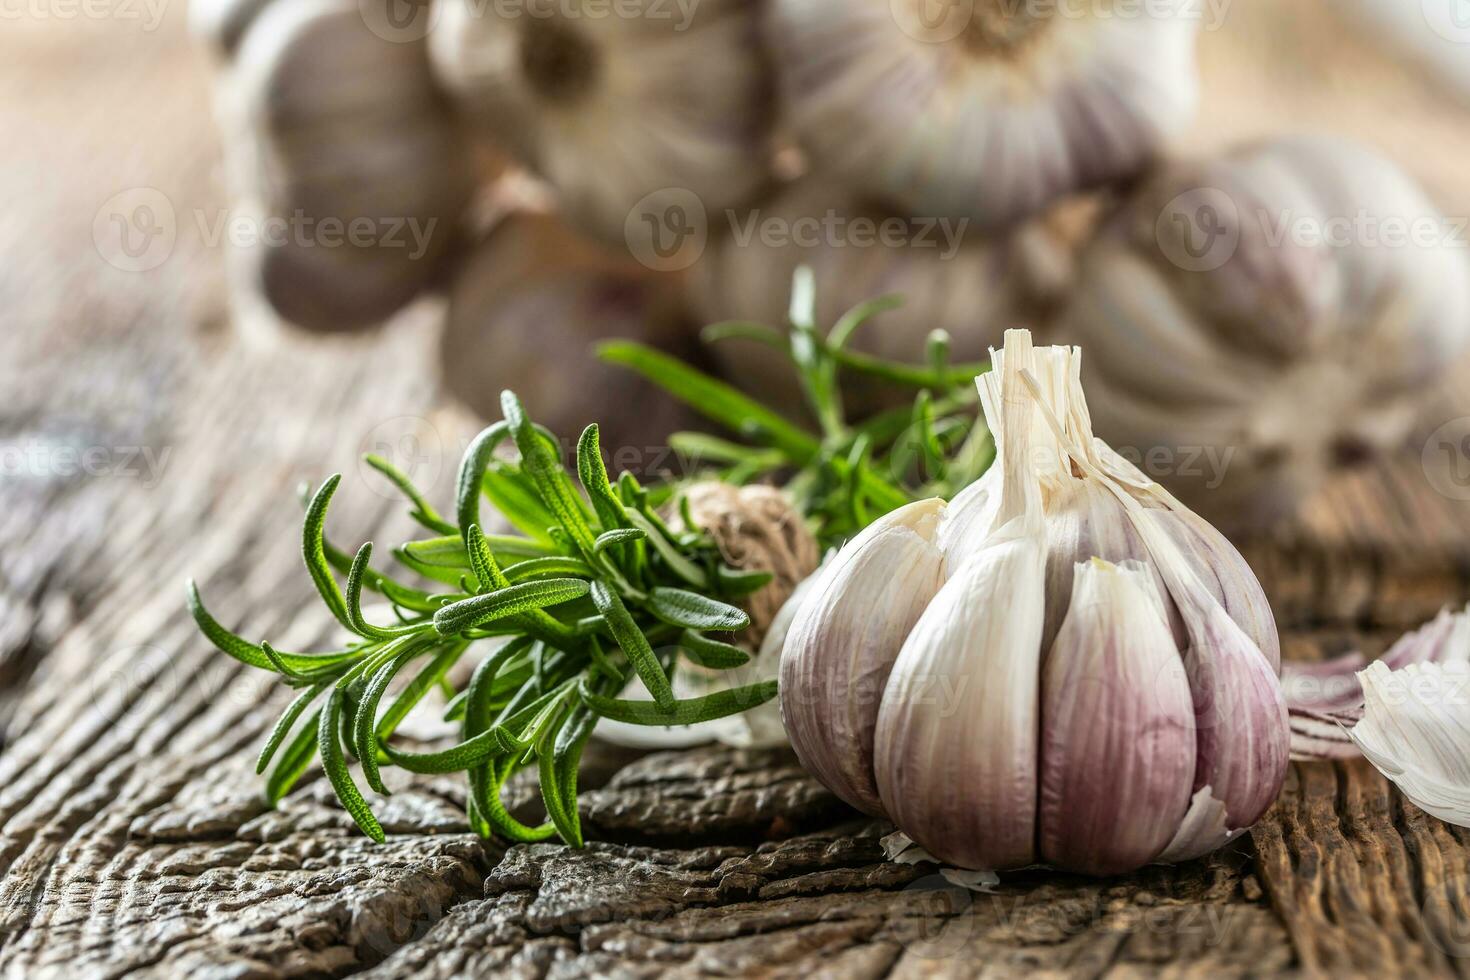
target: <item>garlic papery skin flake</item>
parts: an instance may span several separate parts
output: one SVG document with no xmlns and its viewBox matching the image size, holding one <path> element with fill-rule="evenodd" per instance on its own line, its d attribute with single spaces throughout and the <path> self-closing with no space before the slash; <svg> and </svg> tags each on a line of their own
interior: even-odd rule
<svg viewBox="0 0 1470 980">
<path fill-rule="evenodd" d="M 1343 468 L 1405 439 L 1425 389 L 1470 346 L 1470 257 L 1450 222 L 1401 169 L 1372 150 L 1339 139 L 1304 136 L 1274 140 L 1213 159 L 1171 164 L 1145 182 L 1109 220 L 1080 259 L 1075 293 L 1059 324 L 1062 335 L 1088 349 L 1086 383 L 1094 398 L 1097 432 L 1212 522 L 1231 531 L 1258 528 L 1285 517 Z"/>
<path fill-rule="evenodd" d="M 878 519 L 842 548 L 800 607 L 787 636 L 780 662 L 781 714 L 788 736 L 803 765 L 845 802 L 871 815 L 886 816 L 873 778 L 873 744 L 881 697 L 906 636 L 941 586 L 944 559 L 932 540 L 945 504 L 938 499 L 915 502 Z"/>
<path fill-rule="evenodd" d="M 620 245 L 643 230 L 641 221 L 671 222 L 679 205 L 678 217 L 694 223 L 693 202 L 712 215 L 745 202 L 767 179 L 774 108 L 769 69 L 759 38 L 756 6 L 745 0 L 708 0 L 684 5 L 657 0 L 621 0 L 611 12 L 602 0 L 528 0 L 510 4 L 465 0 L 436 0 L 438 21 L 428 40 L 435 72 L 477 133 L 528 165 L 554 187 L 567 218 L 599 238 Z M 639 207 L 649 195 L 675 188 L 679 193 L 644 210 Z M 664 230 L 677 236 L 683 228 L 670 226 Z"/>
<path fill-rule="evenodd" d="M 1417 806 L 1444 821 L 1470 828 L 1470 665 L 1463 661 L 1447 663 L 1416 663 L 1395 672 L 1379 660 L 1358 674 L 1365 695 L 1364 718 L 1349 731 L 1350 737 L 1368 759 Z"/>
<path fill-rule="evenodd" d="M 1150 4 L 1147 13 L 1124 16 L 1107 4 L 1021 3 L 993 0 L 937 5 L 925 0 L 855 3 L 850 0 L 772 0 L 769 34 L 790 124 L 817 171 L 916 214 L 964 216 L 989 229 L 1007 226 L 1073 191 L 1135 174 L 1192 120 L 1198 100 L 1195 53 L 1198 23 L 1184 0 Z"/>
<path fill-rule="evenodd" d="M 943 585 L 909 630 L 883 688 L 872 746 L 873 779 L 885 814 L 906 834 L 941 862 L 976 871 L 1000 871 L 1042 862 L 1089 874 L 1119 873 L 1156 860 L 1186 860 L 1214 850 L 1257 820 L 1279 793 L 1287 769 L 1289 726 L 1275 659 L 1249 631 L 1257 627 L 1276 645 L 1275 626 L 1261 623 L 1253 603 L 1214 594 L 1259 587 L 1228 543 L 1093 436 L 1075 347 L 1033 348 L 1026 331 L 1007 331 L 1004 350 L 992 352 L 993 370 L 978 380 L 982 406 L 999 455 L 993 472 L 942 509 L 934 539 L 943 558 Z M 841 754 L 849 764 L 838 785 L 829 766 L 807 764 L 837 794 L 864 780 L 848 737 L 834 737 L 831 719 L 813 718 L 798 732 L 787 715 L 791 739 L 804 761 Z M 801 673 L 782 670 L 781 698 L 786 703 L 848 704 L 814 698 L 814 678 L 850 678 L 842 646 L 796 645 L 788 639 L 787 657 L 798 651 L 808 662 Z M 833 582 L 803 606 L 802 617 L 818 618 L 844 591 Z M 857 626 L 871 633 L 879 628 L 868 613 Z"/>
<path fill-rule="evenodd" d="M 1137 561 L 1117 566 L 1096 559 L 1077 565 L 1067 614 L 1045 660 L 1042 678 L 1042 735 L 1039 834 L 1040 857 L 1046 862 L 1099 875 L 1132 870 L 1156 858 L 1176 835 L 1192 795 L 1196 760 L 1193 699 L 1152 573 Z"/>
</svg>

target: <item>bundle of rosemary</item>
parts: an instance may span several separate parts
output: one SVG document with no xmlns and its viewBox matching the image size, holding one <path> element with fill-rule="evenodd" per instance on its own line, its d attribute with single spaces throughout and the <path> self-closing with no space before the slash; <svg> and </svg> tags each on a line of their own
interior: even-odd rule
<svg viewBox="0 0 1470 980">
<path fill-rule="evenodd" d="M 574 485 L 554 434 L 531 421 L 513 392 L 502 394 L 503 417 L 469 445 L 459 468 L 454 521 L 441 516 L 405 474 L 378 456 L 366 460 L 401 491 L 429 536 L 394 550 L 399 565 L 444 589 L 426 592 L 373 567 L 371 542 L 350 556 L 325 537 L 327 511 L 341 477 L 330 477 L 309 500 L 303 528 L 304 563 L 323 601 L 353 640 L 338 651 L 293 654 L 233 634 L 210 615 L 191 581 L 188 606 L 201 631 L 219 650 L 252 667 L 273 671 L 300 693 L 281 714 L 258 759 L 271 804 L 286 796 L 317 756 L 336 794 L 363 832 L 381 842 L 385 835 L 348 766 L 355 757 L 371 790 L 387 795 L 381 768 L 394 765 L 413 773 L 467 773 L 470 826 L 519 842 L 558 837 L 576 847 L 583 841 L 577 807 L 577 767 L 598 718 L 651 726 L 689 725 L 741 712 L 775 697 L 776 681 L 763 681 L 688 699 L 676 698 L 670 679 L 682 660 L 716 672 L 741 667 L 750 654 L 728 640 L 751 622 L 738 603 L 770 582 L 769 571 L 732 568 L 714 538 L 695 521 L 675 479 L 645 487 L 630 473 L 608 477 L 596 424 L 588 426 L 577 443 Z M 787 476 L 789 492 L 825 543 L 834 543 L 911 499 L 957 490 L 983 471 L 993 453 L 988 433 L 974 418 L 972 378 L 984 366 L 950 366 L 943 337 L 934 337 L 927 367 L 883 363 L 847 349 L 853 331 L 893 301 L 881 300 L 852 311 L 824 337 L 812 326 L 810 276 L 798 274 L 790 335 L 750 324 L 721 325 L 709 336 L 754 335 L 785 346 L 822 428 L 815 434 L 679 361 L 635 344 L 609 344 L 602 356 L 635 369 L 747 440 L 745 445 L 687 432 L 673 440 L 691 464 L 717 463 L 716 477 L 738 484 Z M 847 368 L 919 388 L 915 405 L 853 426 L 844 421 L 836 377 Z M 445 718 L 460 724 L 461 741 L 437 752 L 408 752 L 390 741 L 405 718 L 437 686 L 446 690 Z M 530 827 L 511 816 L 501 796 L 508 779 L 534 764 L 548 821 Z M 482 640 L 488 649 L 463 690 L 453 691 L 446 678 L 455 664 Z M 398 621 L 382 626 L 368 621 L 361 604 L 364 589 L 382 596 Z M 516 534 L 486 534 L 479 514 L 483 495 Z M 618 696 L 635 674 L 653 700 L 626 700 Z"/>
</svg>

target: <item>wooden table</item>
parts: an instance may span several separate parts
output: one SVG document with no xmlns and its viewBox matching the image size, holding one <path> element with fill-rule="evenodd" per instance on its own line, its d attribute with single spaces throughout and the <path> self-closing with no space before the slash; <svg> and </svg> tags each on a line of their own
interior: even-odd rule
<svg viewBox="0 0 1470 980">
<path fill-rule="evenodd" d="M 196 576 L 222 619 L 246 632 L 309 646 L 329 632 L 297 558 L 298 482 L 346 472 L 332 526 L 341 539 L 395 542 L 407 522 L 354 461 L 363 448 L 385 448 L 413 464 L 435 502 L 450 498 L 450 467 L 475 424 L 442 402 L 433 382 L 431 309 L 411 315 L 373 343 L 292 341 L 246 346 L 224 324 L 220 255 L 186 231 L 163 266 L 141 274 L 110 267 L 92 245 L 94 217 L 113 193 L 143 185 L 162 190 L 184 220 L 222 206 L 199 71 L 171 13 L 159 35 L 85 22 L 20 25 L 0 43 L 0 174 L 0 300 L 0 915 L 0 974 L 5 976 L 590 975 L 870 976 L 1056 974 L 1470 974 L 1470 835 L 1420 813 L 1366 764 L 1294 764 L 1283 798 L 1245 840 L 1203 861 L 1101 881 L 1038 872 L 1008 876 L 995 895 L 949 889 L 932 867 L 886 864 L 877 841 L 888 828 L 857 818 L 801 772 L 787 753 L 706 749 L 644 757 L 608 749 L 590 754 L 582 809 L 591 842 L 584 853 L 549 845 L 506 847 L 467 834 L 458 779 L 399 779 L 379 810 L 390 841 L 376 847 L 354 832 L 322 779 L 312 778 L 273 812 L 262 806 L 251 760 L 284 692 L 209 650 L 183 612 L 184 577 Z M 1334 487 L 1295 525 L 1247 547 L 1287 630 L 1287 655 L 1312 658 L 1360 644 L 1372 652 L 1443 605 L 1470 597 L 1470 510 L 1431 489 L 1415 452 L 1400 459 Z M 92 59 L 79 90 L 76 59 Z"/>
</svg>

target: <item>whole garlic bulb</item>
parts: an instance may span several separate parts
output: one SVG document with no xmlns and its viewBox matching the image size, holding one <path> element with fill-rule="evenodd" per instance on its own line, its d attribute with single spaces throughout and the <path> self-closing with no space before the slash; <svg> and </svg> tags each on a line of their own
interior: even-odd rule
<svg viewBox="0 0 1470 980">
<path fill-rule="evenodd" d="M 1197 26 L 1184 0 L 1169 0 L 1129 16 L 1106 5 L 1058 5 L 985 0 L 936 6 L 925 0 L 861 3 L 846 0 L 772 0 L 769 32 L 791 125 L 818 172 L 835 175 L 853 188 L 894 201 L 906 214 L 968 216 L 985 227 L 1004 227 L 1071 192 L 1134 174 L 1191 121 L 1197 102 L 1195 47 Z"/>
<path fill-rule="evenodd" d="M 746 0 L 709 0 L 687 7 L 658 0 L 627 0 L 612 10 L 595 0 L 530 0 L 517 4 L 487 4 L 471 0 L 439 0 L 438 22 L 429 39 L 434 68 L 473 126 L 553 184 L 568 219 L 608 242 L 623 243 L 641 200 L 670 188 L 695 197 L 712 213 L 744 202 L 766 179 L 773 108 L 767 65 L 758 38 L 755 6 Z"/>
<path fill-rule="evenodd" d="M 434 88 L 424 42 L 392 42 L 372 32 L 358 4 L 329 0 L 298 0 L 274 4 L 257 14 L 238 49 L 238 58 L 219 82 L 232 189 L 239 211 L 252 212 L 258 231 L 247 248 L 245 274 L 283 318 L 299 326 L 327 331 L 356 329 L 381 322 L 435 282 L 458 237 L 460 220 L 472 193 L 474 161 L 441 93 Z M 386 5 L 395 0 L 363 0 Z"/>
<path fill-rule="evenodd" d="M 798 266 L 811 267 L 815 285 L 817 324 L 825 329 L 858 304 L 889 293 L 902 296 L 902 305 L 874 316 L 853 336 L 852 347 L 892 360 L 922 363 L 929 334 L 939 328 L 950 334 L 951 354 L 956 361 L 981 360 L 1007 327 L 1041 321 L 1063 292 L 1071 273 L 1072 232 L 1040 221 L 1008 234 L 987 237 L 962 218 L 911 219 L 893 215 L 817 177 L 806 177 L 783 187 L 770 199 L 747 213 L 723 216 L 713 230 L 702 258 L 691 268 L 690 300 L 704 323 L 745 320 L 779 327 L 787 323 L 789 287 Z M 712 348 L 728 376 L 762 399 L 784 405 L 798 404 L 795 376 L 764 343 L 731 337 Z M 894 392 L 869 391 L 854 378 L 843 390 L 858 411 L 873 409 Z"/>
<path fill-rule="evenodd" d="M 1221 525 L 1249 528 L 1287 515 L 1338 468 L 1404 438 L 1413 421 L 1416 397 L 1470 342 L 1470 257 L 1455 241 L 1454 229 L 1398 167 L 1368 149 L 1337 139 L 1300 136 L 1259 145 L 1216 160 L 1174 166 L 1149 181 L 1112 219 L 1081 259 L 1076 292 L 1062 323 L 1066 338 L 1086 344 L 1098 433 Z"/>
<path fill-rule="evenodd" d="M 527 392 L 538 416 L 555 431 L 579 431 L 593 420 L 601 424 L 605 449 L 616 467 L 641 472 L 674 466 L 666 436 L 686 421 L 684 410 L 633 374 L 597 361 L 593 347 L 601 340 L 633 338 L 682 354 L 691 353 L 691 331 L 686 327 L 675 282 L 635 264 L 611 257 L 573 233 L 555 215 L 520 212 L 506 216 L 453 274 L 441 343 L 440 365 L 447 389 L 471 409 L 490 417 L 500 410 L 497 392 L 511 386 Z"/>
<path fill-rule="evenodd" d="M 1279 793 L 1288 761 L 1289 727 L 1274 654 L 1275 626 L 1256 618 L 1259 589 L 1239 555 L 1157 485 L 1150 483 L 1092 435 L 1075 348 L 1032 348 L 1026 331 L 1010 331 L 990 373 L 979 380 L 982 402 L 1000 452 L 998 476 L 953 502 L 920 501 L 885 516 L 842 549 L 792 623 L 781 662 L 781 710 L 793 745 L 805 765 L 836 794 L 869 813 L 886 817 L 938 859 L 967 869 L 1000 870 L 1042 862 L 1083 873 L 1106 874 L 1207 854 L 1256 821 Z"/>
</svg>

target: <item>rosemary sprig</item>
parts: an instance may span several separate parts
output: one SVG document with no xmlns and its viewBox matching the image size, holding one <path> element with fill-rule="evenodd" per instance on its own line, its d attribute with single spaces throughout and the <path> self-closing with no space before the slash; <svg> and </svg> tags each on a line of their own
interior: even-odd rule
<svg viewBox="0 0 1470 980">
<path fill-rule="evenodd" d="M 939 330 L 929 336 L 924 365 L 894 363 L 850 349 L 854 334 L 877 315 L 901 304 L 896 296 L 865 302 L 846 313 L 824 335 L 815 326 L 813 278 L 809 269 L 797 269 L 787 330 L 746 322 L 716 324 L 703 331 L 707 344 L 739 337 L 768 345 L 790 363 L 818 429 L 813 433 L 722 382 L 673 357 L 630 340 L 601 344 L 599 354 L 605 361 L 627 367 L 745 441 L 737 443 L 694 431 L 675 434 L 670 441 L 692 470 L 711 469 L 717 478 L 737 484 L 781 479 L 826 545 L 837 545 L 882 514 L 913 500 L 936 496 L 951 497 L 985 472 L 994 458 L 994 443 L 978 411 L 974 378 L 990 369 L 988 363 L 951 364 L 949 337 Z M 912 404 L 855 423 L 846 418 L 838 379 L 844 371 L 917 391 Z"/>
<path fill-rule="evenodd" d="M 670 680 L 681 650 L 707 669 L 727 669 L 745 663 L 745 652 L 710 636 L 745 629 L 749 617 L 733 603 L 771 578 L 726 567 L 712 538 L 695 528 L 674 534 L 654 507 L 666 494 L 647 491 L 627 473 L 614 483 L 604 469 L 597 425 L 589 426 L 578 442 L 575 485 L 551 434 L 532 422 L 513 393 L 502 395 L 503 419 L 475 438 L 460 464 L 454 523 L 437 513 L 406 475 L 378 457 L 367 460 L 409 500 L 412 515 L 430 535 L 393 551 L 399 564 L 451 589 L 431 595 L 373 567 L 371 542 L 350 557 L 325 537 L 328 510 L 341 478 L 332 476 L 309 498 L 302 536 L 303 561 L 322 600 L 352 640 L 336 651 L 289 653 L 238 636 L 216 622 L 191 581 L 188 606 L 201 631 L 222 652 L 301 691 L 276 723 L 258 760 L 272 803 L 284 797 L 317 758 L 340 801 L 364 833 L 381 842 L 385 833 L 348 767 L 355 758 L 370 789 L 387 795 L 380 770 L 394 765 L 413 772 L 466 772 L 472 828 L 518 841 L 555 836 L 580 847 L 576 771 L 581 752 L 599 716 L 657 726 L 692 724 L 743 711 L 775 696 L 774 684 L 756 684 L 686 701 L 676 697 Z M 466 690 L 453 698 L 445 714 L 461 723 L 461 741 L 441 751 L 410 752 L 392 744 L 404 718 L 475 644 L 494 639 L 502 644 L 479 663 Z M 500 795 L 515 772 L 535 765 L 549 822 L 530 828 L 510 817 Z M 387 626 L 369 622 L 361 606 L 365 588 L 390 603 L 399 622 Z M 519 533 L 486 535 L 479 519 L 483 496 Z M 654 700 L 629 702 L 616 696 L 634 673 Z M 382 703 L 405 672 L 410 677 L 384 709 Z M 501 446 L 517 450 L 514 460 L 496 456 Z"/>
</svg>

